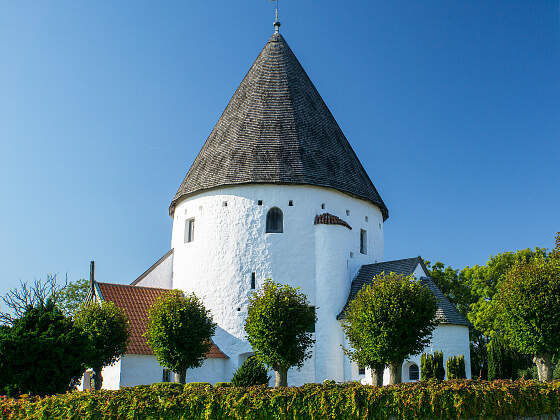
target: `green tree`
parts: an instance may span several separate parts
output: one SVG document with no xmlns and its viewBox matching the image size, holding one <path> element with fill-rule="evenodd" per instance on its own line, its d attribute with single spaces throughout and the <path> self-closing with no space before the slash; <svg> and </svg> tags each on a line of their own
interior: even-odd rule
<svg viewBox="0 0 560 420">
<path fill-rule="evenodd" d="M 372 283 L 362 288 L 349 305 L 342 323 L 345 334 L 354 350 L 344 350 L 349 357 L 360 365 L 373 367 L 380 363 L 391 366 L 391 383 L 400 383 L 402 376 L 402 363 L 407 356 L 420 353 L 430 341 L 432 332 L 436 325 L 435 317 L 438 304 L 434 295 L 411 276 L 407 277 L 393 273 L 387 274 L 383 273 L 373 278 Z"/>
<path fill-rule="evenodd" d="M 206 309 L 202 302 L 194 293 L 186 296 L 179 290 L 172 290 L 161 295 L 150 308 L 147 329 L 145 335 L 159 363 L 163 366 L 179 374 L 179 382 L 185 383 L 187 369 L 201 366 L 205 359 L 205 354 L 209 351 L 212 344 L 211 339 L 215 332 L 216 326 L 212 319 L 210 311 Z"/>
<path fill-rule="evenodd" d="M 423 353 L 421 357 L 421 380 L 436 379 L 440 381 L 443 381 L 445 377 L 445 371 L 443 361 L 443 352 L 437 351 L 432 354 Z"/>
<path fill-rule="evenodd" d="M 498 285 L 497 293 L 494 300 L 496 317 L 495 327 L 499 328 L 504 337 L 511 346 L 520 352 L 533 354 L 540 381 L 551 381 L 553 372 L 552 357 L 560 352 L 560 258 L 556 257 L 560 250 L 555 250 L 555 257 L 547 258 L 542 256 L 536 257 L 527 262 L 517 262 L 508 272 L 504 281 Z"/>
<path fill-rule="evenodd" d="M 461 356 L 453 356 L 448 359 L 446 363 L 447 371 L 447 376 L 448 380 L 457 379 L 465 379 L 466 377 L 465 365 L 464 356 L 460 355 Z"/>
<path fill-rule="evenodd" d="M 248 314 L 245 324 L 245 330 L 257 358 L 275 371 L 275 387 L 287 386 L 287 373 L 289 368 L 294 366 L 301 367 L 306 359 L 311 356 L 311 347 L 314 342 L 311 331 L 315 328 L 316 316 L 314 307 L 310 306 L 305 295 L 301 293 L 296 288 L 275 283 L 267 279 L 263 287 L 250 296 Z"/>
<path fill-rule="evenodd" d="M 129 324 L 128 319 L 123 310 L 115 306 L 113 302 L 104 301 L 100 303 L 96 302 L 84 303 L 76 314 L 74 322 L 76 327 L 81 330 L 88 339 L 89 343 L 89 348 L 87 354 L 87 364 L 94 372 L 93 376 L 95 389 L 100 390 L 103 382 L 102 373 L 102 368 L 115 362 L 126 352 L 129 335 Z"/>
<path fill-rule="evenodd" d="M 86 279 L 80 279 L 74 282 L 69 282 L 57 292 L 57 304 L 62 311 L 66 316 L 73 317 L 87 299 L 90 289 L 90 281 Z"/>
<path fill-rule="evenodd" d="M 77 382 L 85 370 L 86 355 L 88 348 L 88 340 L 79 329 L 75 328 L 72 321 L 64 316 L 51 298 L 44 302 L 39 302 L 34 306 L 29 305 L 20 318 L 13 319 L 10 325 L 0 326 L 0 394 L 8 394 L 15 395 L 26 393 L 43 396 L 66 392 Z"/>
<path fill-rule="evenodd" d="M 267 385 L 270 379 L 266 368 L 261 361 L 254 357 L 249 357 L 236 371 L 232 377 L 231 384 L 234 386 L 246 387 L 258 385 Z"/>
</svg>

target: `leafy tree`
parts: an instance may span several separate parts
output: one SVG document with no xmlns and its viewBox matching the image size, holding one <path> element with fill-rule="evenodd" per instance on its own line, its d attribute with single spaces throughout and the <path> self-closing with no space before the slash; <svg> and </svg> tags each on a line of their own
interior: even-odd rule
<svg viewBox="0 0 560 420">
<path fill-rule="evenodd" d="M 440 381 L 443 381 L 445 377 L 445 371 L 443 361 L 443 353 L 438 351 L 437 351 L 432 354 L 423 353 L 421 357 L 421 380 L 436 379 Z"/>
<path fill-rule="evenodd" d="M 293 287 L 272 282 L 268 279 L 260 290 L 250 295 L 248 314 L 245 324 L 245 331 L 258 359 L 275 371 L 275 387 L 287 386 L 287 373 L 289 368 L 293 366 L 301 367 L 306 359 L 312 355 L 310 349 L 314 341 L 311 333 L 316 321 L 315 308 L 309 305 L 306 296 Z"/>
<path fill-rule="evenodd" d="M 88 340 L 56 306 L 53 300 L 49 299 L 45 302 L 36 302 L 35 306 L 29 305 L 19 318 L 12 319 L 11 325 L 0 326 L 0 394 L 7 393 L 14 395 L 25 393 L 43 396 L 66 392 L 78 381 L 85 369 L 85 357 L 88 347 Z"/>
<path fill-rule="evenodd" d="M 435 317 L 437 308 L 436 299 L 431 291 L 421 285 L 411 276 L 407 277 L 393 273 L 387 274 L 382 273 L 374 278 L 372 283 L 362 288 L 348 307 L 343 322 L 343 328 L 353 350 L 344 350 L 348 356 L 360 365 L 373 366 L 378 363 L 391 366 L 391 383 L 400 383 L 402 376 L 402 364 L 407 355 L 419 354 L 430 341 L 432 332 L 436 325 Z"/>
<path fill-rule="evenodd" d="M 264 385 L 268 384 L 270 377 L 265 366 L 255 357 L 249 357 L 236 371 L 232 377 L 231 384 L 234 386 L 246 387 L 258 385 Z"/>
<path fill-rule="evenodd" d="M 556 257 L 559 250 L 555 250 L 554 257 L 546 258 L 542 256 L 536 257 L 527 262 L 518 262 L 508 271 L 505 281 L 499 284 L 497 293 L 494 300 L 497 316 L 494 325 L 500 328 L 505 338 L 511 346 L 520 352 L 534 354 L 534 361 L 537 366 L 540 381 L 551 381 L 553 372 L 552 367 L 552 357 L 560 352 L 560 258 Z"/>
<path fill-rule="evenodd" d="M 93 377 L 96 390 L 101 389 L 103 380 L 102 375 L 102 368 L 115 362 L 126 352 L 129 335 L 129 324 L 128 319 L 123 310 L 115 306 L 113 302 L 104 301 L 100 303 L 96 302 L 91 302 L 83 304 L 75 316 L 75 326 L 80 329 L 89 340 L 89 349 L 87 353 L 87 363 L 88 367 L 92 368 L 94 373 Z"/>
<path fill-rule="evenodd" d="M 202 302 L 194 293 L 186 296 L 179 290 L 172 290 L 161 295 L 149 310 L 147 330 L 145 334 L 148 343 L 152 348 L 159 363 L 163 366 L 179 374 L 179 382 L 185 383 L 187 369 L 201 366 L 205 359 L 205 354 L 211 349 L 211 337 L 215 334 L 216 325 L 211 318 L 210 311 L 206 309 Z"/>
<path fill-rule="evenodd" d="M 453 356 L 448 359 L 446 363 L 447 371 L 447 376 L 448 380 L 457 379 L 465 379 L 466 377 L 465 365 L 464 356 L 460 355 L 461 356 Z"/>
<path fill-rule="evenodd" d="M 82 278 L 74 282 L 69 282 L 58 291 L 57 298 L 57 304 L 66 316 L 73 317 L 78 311 L 83 303 L 85 302 L 90 290 L 90 281 Z"/>
</svg>

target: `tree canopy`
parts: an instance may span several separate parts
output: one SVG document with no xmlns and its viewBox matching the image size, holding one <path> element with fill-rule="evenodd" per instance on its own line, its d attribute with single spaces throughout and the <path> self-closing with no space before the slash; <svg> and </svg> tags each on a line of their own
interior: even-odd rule
<svg viewBox="0 0 560 420">
<path fill-rule="evenodd" d="M 342 326 L 352 348 L 345 350 L 349 357 L 360 365 L 373 366 L 377 363 L 394 366 L 395 382 L 400 381 L 400 367 L 407 356 L 420 353 L 430 341 L 432 332 L 436 325 L 435 317 L 437 308 L 436 296 L 412 277 L 393 273 L 387 274 L 383 273 L 374 277 L 371 283 L 363 287 L 349 305 L 345 313 Z"/>
<path fill-rule="evenodd" d="M 88 340 L 56 306 L 52 299 L 45 302 L 37 302 L 35 306 L 29 305 L 20 318 L 13 319 L 10 325 L 0 326 L 0 393 L 15 395 L 26 393 L 42 396 L 65 392 L 69 390 L 76 384 L 86 368 L 85 362 L 88 345 Z"/>
<path fill-rule="evenodd" d="M 560 354 L 560 259 L 540 256 L 526 262 L 517 262 L 508 272 L 504 281 L 499 284 L 494 304 L 496 315 L 495 326 L 513 348 L 523 353 L 535 355 L 535 362 L 539 371 L 539 379 L 548 381 L 552 380 L 552 356 Z"/>
<path fill-rule="evenodd" d="M 179 290 L 172 290 L 161 295 L 150 309 L 146 334 L 147 342 L 151 346 L 158 361 L 161 365 L 179 374 L 181 383 L 185 382 L 187 369 L 201 366 L 205 359 L 205 354 L 209 351 L 212 344 L 211 339 L 215 332 L 216 326 L 212 319 L 210 311 L 206 309 L 203 303 L 194 293 L 186 296 Z"/>
<path fill-rule="evenodd" d="M 312 334 L 316 320 L 315 308 L 309 305 L 306 296 L 297 289 L 287 285 L 283 285 L 267 280 L 261 288 L 250 296 L 248 314 L 245 324 L 245 330 L 256 357 L 275 371 L 276 376 L 275 381 L 276 386 L 287 386 L 287 372 L 289 368 L 295 366 L 299 368 L 311 355 L 311 347 L 314 342 Z"/>
<path fill-rule="evenodd" d="M 76 314 L 74 324 L 88 338 L 89 344 L 87 355 L 87 365 L 94 370 L 94 377 L 95 389 L 101 389 L 102 381 L 102 376 L 101 372 L 102 368 L 115 362 L 126 352 L 129 335 L 129 323 L 126 314 L 112 302 L 102 301 L 104 302 L 92 302 L 84 303 Z"/>
</svg>

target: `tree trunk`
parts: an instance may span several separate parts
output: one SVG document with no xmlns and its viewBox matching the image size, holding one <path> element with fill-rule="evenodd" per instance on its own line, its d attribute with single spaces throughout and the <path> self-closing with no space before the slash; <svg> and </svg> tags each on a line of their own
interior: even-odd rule
<svg viewBox="0 0 560 420">
<path fill-rule="evenodd" d="M 275 371 L 275 386 L 276 388 L 281 387 L 286 387 L 287 385 L 287 375 L 288 369 L 283 367 L 278 367 Z"/>
<path fill-rule="evenodd" d="M 103 380 L 102 375 L 102 367 L 98 367 L 93 369 L 93 373 L 92 378 L 94 382 L 94 389 L 99 391 L 102 387 Z"/>
<path fill-rule="evenodd" d="M 394 385 L 402 382 L 402 362 L 398 362 L 396 363 L 391 363 L 389 367 L 390 369 L 390 375 L 389 384 Z"/>
<path fill-rule="evenodd" d="M 181 371 L 175 373 L 175 382 L 178 383 L 185 384 L 186 382 L 186 367 L 185 369 L 181 369 Z"/>
<path fill-rule="evenodd" d="M 382 364 L 376 364 L 372 366 L 370 366 L 371 374 L 371 381 L 372 385 L 377 386 L 383 386 L 384 365 Z"/>
<path fill-rule="evenodd" d="M 553 372 L 552 359 L 551 355 L 547 354 L 540 355 L 536 355 L 533 359 L 534 364 L 535 363 L 537 367 L 539 380 L 545 382 L 551 382 L 553 378 Z"/>
</svg>

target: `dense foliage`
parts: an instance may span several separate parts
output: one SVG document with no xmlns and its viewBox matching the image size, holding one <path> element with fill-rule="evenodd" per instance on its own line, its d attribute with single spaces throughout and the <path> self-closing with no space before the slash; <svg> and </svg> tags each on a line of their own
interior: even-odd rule
<svg viewBox="0 0 560 420">
<path fill-rule="evenodd" d="M 128 319 L 123 310 L 115 306 L 113 302 L 107 301 L 100 302 L 102 303 L 94 302 L 84 303 L 75 316 L 74 324 L 89 339 L 89 347 L 87 353 L 87 365 L 94 370 L 94 378 L 95 389 L 101 389 L 102 381 L 102 368 L 115 362 L 126 352 L 129 334 L 129 324 Z"/>
<path fill-rule="evenodd" d="M 231 380 L 231 384 L 234 386 L 239 386 L 246 387 L 258 385 L 267 385 L 270 379 L 266 367 L 256 357 L 249 357 L 236 371 Z"/>
<path fill-rule="evenodd" d="M 90 281 L 82 278 L 74 282 L 69 282 L 57 292 L 57 305 L 67 317 L 73 317 L 78 311 L 83 303 L 85 302 L 90 290 Z"/>
<path fill-rule="evenodd" d="M 211 349 L 211 338 L 214 334 L 217 325 L 212 320 L 210 313 L 205 307 L 200 299 L 194 294 L 184 296 L 180 290 L 172 290 L 161 295 L 152 306 L 149 311 L 147 330 L 145 335 L 148 343 L 152 348 L 160 365 L 180 374 L 180 381 L 184 383 L 187 369 L 201 366 L 205 359 L 205 354 Z"/>
<path fill-rule="evenodd" d="M 505 280 L 499 286 L 495 301 L 496 311 L 496 325 L 507 341 L 515 349 L 526 354 L 534 354 L 540 380 L 552 381 L 552 356 L 560 354 L 560 258 L 551 258 L 537 257 L 528 262 L 515 264 L 508 272 Z"/>
<path fill-rule="evenodd" d="M 435 318 L 437 307 L 436 299 L 431 291 L 421 285 L 411 277 L 407 277 L 393 273 L 388 274 L 382 273 L 374 278 L 371 284 L 364 286 L 350 303 L 345 313 L 342 326 L 352 349 L 345 349 L 346 354 L 360 366 L 375 366 L 376 362 L 392 366 L 391 383 L 400 382 L 402 363 L 407 356 L 417 354 L 430 342 L 432 332 L 436 325 Z"/>
<path fill-rule="evenodd" d="M 248 314 L 245 324 L 245 330 L 256 357 L 275 371 L 276 377 L 275 386 L 287 386 L 287 370 L 293 366 L 301 367 L 306 359 L 311 356 L 311 347 L 314 342 L 311 331 L 313 331 L 316 320 L 315 308 L 309 305 L 306 296 L 295 288 L 267 280 L 261 289 L 250 296 Z"/>
<path fill-rule="evenodd" d="M 263 387 L 241 388 L 237 387 L 185 386 L 178 384 L 161 384 L 122 389 L 118 391 L 77 392 L 41 399 L 0 400 L 0 416 L 4 419 L 97 419 L 195 419 L 283 420 L 340 419 L 351 420 L 392 418 L 399 419 L 441 418 L 450 419 L 467 418 L 474 419 L 509 418 L 546 414 L 557 414 L 560 410 L 560 383 L 538 383 L 531 381 L 511 382 L 507 381 L 485 382 L 463 381 L 423 382 L 384 387 L 365 386 L 357 384 L 336 385 L 332 384 L 317 385 L 311 384 L 296 388 L 283 387 L 274 389 Z"/>
<path fill-rule="evenodd" d="M 421 380 L 426 380 L 435 379 L 441 381 L 443 381 L 445 377 L 445 373 L 443 357 L 443 353 L 437 351 L 432 354 L 423 353 L 421 357 Z"/>
<path fill-rule="evenodd" d="M 538 247 L 533 250 L 529 249 L 501 253 L 490 257 L 486 264 L 481 266 L 477 265 L 458 270 L 439 262 L 432 264 L 428 261 L 425 262 L 434 281 L 443 293 L 475 327 L 470 329 L 471 353 L 471 369 L 473 377 L 488 378 L 488 350 L 487 346 L 492 336 L 496 334 L 496 307 L 494 298 L 499 285 L 505 280 L 507 272 L 517 263 L 529 261 L 536 257 L 547 257 L 547 250 Z M 512 349 L 510 363 L 511 361 L 513 371 L 526 368 L 525 359 L 522 354 Z"/>
<path fill-rule="evenodd" d="M 446 363 L 447 372 L 447 376 L 448 380 L 459 379 L 466 379 L 466 374 L 464 356 L 460 355 L 461 356 L 453 356 L 448 359 Z"/>
<path fill-rule="evenodd" d="M 538 377 L 534 377 L 526 370 L 533 365 L 531 356 L 522 354 L 516 351 L 509 346 L 500 335 L 495 334 L 487 345 L 488 357 L 488 380 L 505 379 L 520 379 L 524 374 L 526 379 L 535 379 Z"/>
<path fill-rule="evenodd" d="M 75 327 L 70 319 L 66 318 L 56 306 L 53 301 L 49 299 L 44 303 L 39 303 L 35 306 L 29 306 L 19 319 L 14 319 L 10 325 L 0 326 L 0 394 L 7 394 L 18 395 L 24 393 L 39 395 L 47 395 L 65 392 L 70 389 L 78 381 L 85 369 L 85 356 L 88 346 L 87 338 Z"/>
</svg>

